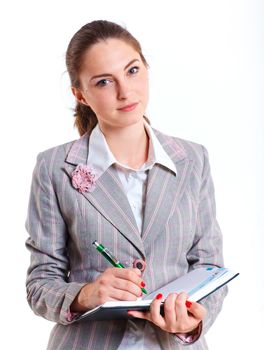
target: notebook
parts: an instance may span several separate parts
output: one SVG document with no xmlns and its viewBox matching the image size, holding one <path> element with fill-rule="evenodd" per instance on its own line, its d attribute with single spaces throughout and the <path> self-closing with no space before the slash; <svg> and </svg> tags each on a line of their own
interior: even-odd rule
<svg viewBox="0 0 264 350">
<path fill-rule="evenodd" d="M 89 310 L 75 319 L 75 321 L 95 321 L 104 320 L 125 319 L 129 318 L 127 311 L 129 310 L 148 311 L 153 298 L 159 293 L 163 293 L 163 300 L 161 306 L 161 313 L 163 313 L 163 302 L 170 293 L 179 293 L 184 291 L 189 295 L 188 300 L 198 302 L 200 301 L 226 284 L 239 275 L 239 274 L 227 268 L 208 267 L 206 268 L 198 268 L 191 271 L 175 280 L 145 296 L 142 299 L 134 301 L 110 301 L 96 307 L 96 308 Z"/>
</svg>

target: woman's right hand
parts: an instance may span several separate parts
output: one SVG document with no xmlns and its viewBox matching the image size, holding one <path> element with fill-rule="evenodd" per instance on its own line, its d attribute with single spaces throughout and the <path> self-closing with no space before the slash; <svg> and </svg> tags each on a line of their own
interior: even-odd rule
<svg viewBox="0 0 264 350">
<path fill-rule="evenodd" d="M 70 310 L 72 312 L 84 312 L 108 301 L 112 301 L 116 300 L 121 301 L 132 301 L 142 296 L 141 288 L 146 286 L 141 277 L 141 271 L 136 268 L 127 269 L 119 268 L 108 268 L 93 282 L 85 285 L 78 294 L 71 305 Z"/>
</svg>

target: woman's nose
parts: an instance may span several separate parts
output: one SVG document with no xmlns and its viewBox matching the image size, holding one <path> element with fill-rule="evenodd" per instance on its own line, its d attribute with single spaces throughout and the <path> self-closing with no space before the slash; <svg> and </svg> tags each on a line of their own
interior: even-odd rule
<svg viewBox="0 0 264 350">
<path fill-rule="evenodd" d="M 123 99 L 127 99 L 129 97 L 130 91 L 129 84 L 127 82 L 123 81 L 117 84 L 117 95 L 118 99 L 122 100 Z"/>
</svg>

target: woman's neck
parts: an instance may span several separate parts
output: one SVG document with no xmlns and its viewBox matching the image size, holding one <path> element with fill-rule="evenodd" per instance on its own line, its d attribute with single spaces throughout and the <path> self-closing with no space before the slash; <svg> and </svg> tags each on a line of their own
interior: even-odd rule
<svg viewBox="0 0 264 350">
<path fill-rule="evenodd" d="M 146 162 L 148 158 L 149 138 L 144 126 L 143 120 L 142 122 L 135 124 L 122 128 L 118 128 L 100 127 L 106 139 L 108 145 L 111 151 L 117 160 L 121 163 L 131 167 L 134 169 L 138 169 Z"/>
</svg>

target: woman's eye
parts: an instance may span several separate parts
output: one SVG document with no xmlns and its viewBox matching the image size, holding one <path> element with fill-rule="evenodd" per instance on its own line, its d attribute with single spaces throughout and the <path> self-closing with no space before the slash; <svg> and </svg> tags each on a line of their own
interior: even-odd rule
<svg viewBox="0 0 264 350">
<path fill-rule="evenodd" d="M 109 84 L 109 80 L 107 79 L 103 79 L 99 81 L 96 83 L 96 86 L 101 86 L 99 87 L 107 86 Z"/>
<path fill-rule="evenodd" d="M 138 72 L 139 68 L 140 67 L 135 66 L 131 68 L 130 67 L 129 72 L 132 74 L 134 74 Z"/>
</svg>

